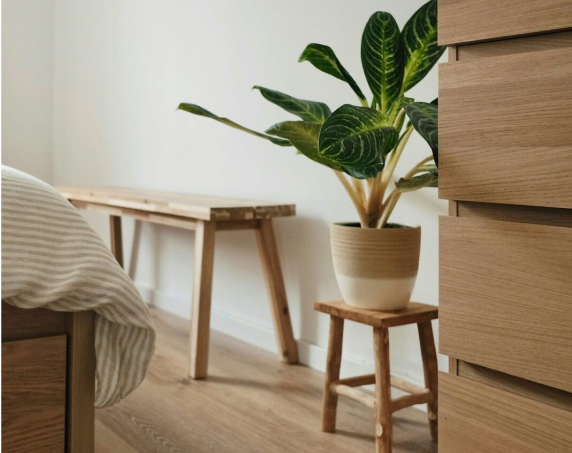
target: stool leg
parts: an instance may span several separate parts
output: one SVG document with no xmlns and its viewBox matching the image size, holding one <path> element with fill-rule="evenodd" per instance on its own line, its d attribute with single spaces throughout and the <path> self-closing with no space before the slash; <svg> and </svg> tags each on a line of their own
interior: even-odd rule
<svg viewBox="0 0 572 453">
<path fill-rule="evenodd" d="M 328 349 L 326 369 L 326 375 L 323 401 L 322 424 L 322 431 L 331 433 L 335 432 L 338 395 L 330 389 L 332 382 L 339 380 L 342 352 L 344 319 L 331 316 L 330 321 L 329 344 Z"/>
<path fill-rule="evenodd" d="M 375 409 L 376 415 L 376 453 L 392 453 L 393 430 L 391 406 L 391 393 L 390 370 L 389 347 L 389 340 L 388 329 L 382 328 L 374 328 L 374 336 L 375 370 L 376 380 L 375 390 L 376 396 L 376 405 Z"/>
<path fill-rule="evenodd" d="M 418 327 L 423 365 L 424 371 L 425 387 L 429 389 L 432 397 L 428 405 L 428 415 L 431 435 L 433 440 L 437 442 L 438 436 L 438 367 L 432 325 L 430 321 L 419 323 Z"/>
</svg>

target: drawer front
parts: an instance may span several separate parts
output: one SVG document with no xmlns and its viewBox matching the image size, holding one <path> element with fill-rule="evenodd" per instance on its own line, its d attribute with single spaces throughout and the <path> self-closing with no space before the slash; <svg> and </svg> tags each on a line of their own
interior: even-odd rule
<svg viewBox="0 0 572 453">
<path fill-rule="evenodd" d="M 572 134 L 572 48 L 566 48 L 451 63 L 440 65 L 439 137 L 440 141 L 439 196 L 446 199 L 563 208 L 572 209 Z"/>
<path fill-rule="evenodd" d="M 572 413 L 504 391 L 441 372 L 439 379 L 439 453 L 446 453 L 562 453 L 569 453 L 572 449 Z"/>
<path fill-rule="evenodd" d="M 439 44 L 447 45 L 495 39 L 572 28 L 572 2 L 567 0 L 438 0 L 439 30 Z"/>
<path fill-rule="evenodd" d="M 2 453 L 64 453 L 65 443 L 66 366 L 66 335 L 60 336 L 8 342 L 2 343 Z"/>
<path fill-rule="evenodd" d="M 563 390 L 572 392 L 572 228 L 451 217 L 441 217 L 440 222 L 440 353 Z"/>
</svg>

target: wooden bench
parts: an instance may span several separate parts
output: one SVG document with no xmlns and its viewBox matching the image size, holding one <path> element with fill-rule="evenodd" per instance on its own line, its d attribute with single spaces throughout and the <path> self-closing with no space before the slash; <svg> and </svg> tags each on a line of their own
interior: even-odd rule
<svg viewBox="0 0 572 453">
<path fill-rule="evenodd" d="M 195 260 L 190 335 L 190 356 L 189 375 L 196 380 L 207 377 L 211 302 L 215 236 L 216 231 L 242 230 L 255 229 L 273 315 L 273 319 L 278 345 L 282 360 L 292 364 L 298 362 L 298 352 L 292 329 L 282 272 L 272 222 L 273 217 L 295 216 L 295 206 L 275 204 L 255 201 L 123 188 L 69 188 L 59 187 L 59 191 L 78 209 L 103 212 L 110 215 L 111 249 L 119 264 L 123 266 L 123 256 L 121 226 L 121 217 L 126 216 L 142 221 L 195 231 Z"/>
</svg>

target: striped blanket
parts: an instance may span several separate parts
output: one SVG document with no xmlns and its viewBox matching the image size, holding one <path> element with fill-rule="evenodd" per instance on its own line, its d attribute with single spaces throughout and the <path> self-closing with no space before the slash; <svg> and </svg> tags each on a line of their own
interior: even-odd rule
<svg viewBox="0 0 572 453">
<path fill-rule="evenodd" d="M 14 306 L 26 309 L 37 308 L 69 312 L 92 310 L 96 311 L 96 407 L 108 406 L 117 402 L 135 389 L 144 378 L 154 349 L 155 333 L 149 311 L 130 280 L 101 240 L 72 205 L 49 185 L 25 173 L 3 166 L 2 171 L 2 300 Z"/>
</svg>

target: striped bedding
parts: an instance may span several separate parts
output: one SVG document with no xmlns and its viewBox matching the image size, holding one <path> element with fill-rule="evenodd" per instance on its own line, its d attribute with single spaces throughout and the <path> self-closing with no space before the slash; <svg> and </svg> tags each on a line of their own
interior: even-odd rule
<svg viewBox="0 0 572 453">
<path fill-rule="evenodd" d="M 2 301 L 21 308 L 41 308 L 70 312 L 92 310 L 96 311 L 96 407 L 108 406 L 117 402 L 134 390 L 144 378 L 154 349 L 155 333 L 149 311 L 130 280 L 101 240 L 72 205 L 49 185 L 29 175 L 2 165 Z"/>
</svg>

